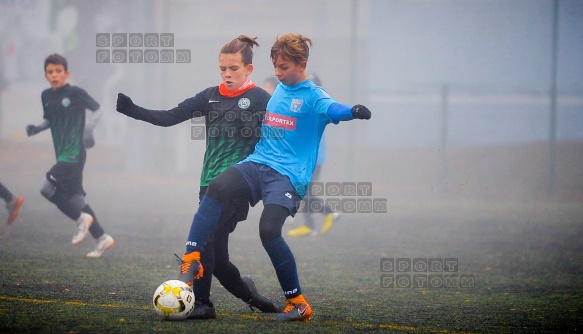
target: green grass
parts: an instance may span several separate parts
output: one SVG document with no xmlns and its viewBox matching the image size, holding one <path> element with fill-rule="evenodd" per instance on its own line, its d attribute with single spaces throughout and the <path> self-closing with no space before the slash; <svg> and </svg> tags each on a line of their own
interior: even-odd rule
<svg viewBox="0 0 583 334">
<path fill-rule="evenodd" d="M 476 332 L 528 332 L 581 331 L 583 312 L 583 209 L 579 203 L 496 203 L 448 201 L 391 203 L 388 214 L 353 215 L 345 214 L 328 235 L 305 238 L 286 238 L 295 255 L 304 293 L 314 309 L 314 319 L 308 323 L 275 323 L 272 316 L 254 313 L 214 281 L 212 298 L 218 311 L 217 320 L 172 322 L 163 320 L 156 315 L 151 304 L 152 293 L 162 281 L 176 277 L 179 268 L 172 253 L 181 254 L 192 212 L 169 214 L 128 208 L 103 201 L 93 206 L 103 224 L 116 240 L 117 246 L 101 258 L 92 260 L 84 258 L 94 243 L 90 238 L 77 248 L 69 243 L 74 227 L 57 210 L 39 199 L 30 198 L 16 225 L 4 228 L 0 248 L 0 332 L 31 333 L 239 333 L 421 332 L 438 333 Z M 475 275 L 475 287 L 462 289 L 394 289 L 381 287 L 380 258 L 453 257 L 459 260 L 459 272 Z M 233 234 L 230 246 L 231 259 L 243 273 L 253 275 L 260 291 L 283 306 L 284 300 L 272 266 L 260 243 L 257 231 L 259 209 L 255 208 L 248 222 L 241 223 Z"/>
</svg>

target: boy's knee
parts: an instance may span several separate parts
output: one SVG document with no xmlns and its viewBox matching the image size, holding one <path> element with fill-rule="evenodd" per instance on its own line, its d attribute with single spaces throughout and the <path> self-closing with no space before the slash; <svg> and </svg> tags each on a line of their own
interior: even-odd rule
<svg viewBox="0 0 583 334">
<path fill-rule="evenodd" d="M 71 205 L 80 211 L 86 206 L 85 200 L 83 195 L 78 194 L 71 197 L 71 198 L 69 201 Z"/>
<path fill-rule="evenodd" d="M 56 188 L 47 180 L 45 180 L 42 185 L 40 191 L 41 195 L 47 199 L 51 199 L 55 193 L 56 192 Z"/>
<path fill-rule="evenodd" d="M 207 195 L 217 200 L 222 201 L 224 195 L 227 191 L 227 187 L 224 183 L 219 180 L 214 179 L 210 182 L 205 195 Z"/>
<path fill-rule="evenodd" d="M 281 229 L 276 226 L 277 225 L 269 224 L 261 224 L 259 230 L 260 237 L 262 244 L 265 244 L 271 241 L 280 237 L 281 237 Z"/>
</svg>

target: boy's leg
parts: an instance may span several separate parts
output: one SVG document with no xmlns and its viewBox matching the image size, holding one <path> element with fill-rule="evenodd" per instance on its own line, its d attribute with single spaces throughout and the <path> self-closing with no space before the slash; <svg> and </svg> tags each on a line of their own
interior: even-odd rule
<svg viewBox="0 0 583 334">
<path fill-rule="evenodd" d="M 12 200 L 13 196 L 11 192 L 1 183 L 0 184 L 0 198 L 2 198 L 7 204 Z"/>
<path fill-rule="evenodd" d="M 291 250 L 281 235 L 281 230 L 284 222 L 289 213 L 289 209 L 277 204 L 266 204 L 260 219 L 260 235 L 263 245 L 271 260 L 286 298 L 286 307 L 283 312 L 277 315 L 275 321 L 307 321 L 311 319 L 312 315 L 312 309 L 303 296 L 299 280 L 296 263 L 295 259 Z"/>
<path fill-rule="evenodd" d="M 8 211 L 8 218 L 7 222 L 10 226 L 16 219 L 18 215 L 19 210 L 24 200 L 23 196 L 16 197 L 5 187 L 0 182 L 0 196 L 6 203 L 6 207 Z"/>
<path fill-rule="evenodd" d="M 77 205 L 82 208 L 81 211 L 88 214 L 93 218 L 93 222 L 89 228 L 89 232 L 95 240 L 96 244 L 94 250 L 88 253 L 87 256 L 89 258 L 96 258 L 101 256 L 107 249 L 111 249 L 115 246 L 115 242 L 113 238 L 105 232 L 99 223 L 95 214 L 90 206 L 84 202 L 84 196 L 79 196 L 81 197 Z"/>
<path fill-rule="evenodd" d="M 215 272 L 216 257 L 215 252 L 217 241 L 224 239 L 223 234 L 227 233 L 227 240 L 229 231 L 223 227 L 230 219 L 234 212 L 233 206 L 225 205 L 221 213 L 214 235 L 208 241 L 200 256 L 205 275 L 195 282 L 197 283 L 193 285 L 193 290 L 196 300 L 199 300 L 204 303 L 210 304 L 210 294 L 212 277 Z"/>
<path fill-rule="evenodd" d="M 301 199 L 287 177 L 272 169 L 264 169 L 261 174 L 264 194 L 263 200 L 264 206 L 259 225 L 261 241 L 272 262 L 286 299 L 286 308 L 276 316 L 276 321 L 306 321 L 311 319 L 312 309 L 303 296 L 299 281 L 295 259 L 291 250 L 281 235 L 282 227 L 288 214 L 295 215 Z"/>
<path fill-rule="evenodd" d="M 89 231 L 92 236 L 94 239 L 98 239 L 104 235 L 105 233 L 103 229 L 100 225 L 99 223 L 96 215 L 90 206 L 83 201 L 85 205 L 83 206 L 82 207 L 81 211 L 89 214 L 92 216 L 94 220 L 92 225 L 90 226 Z"/>
<path fill-rule="evenodd" d="M 251 276 L 241 276 L 240 272 L 236 266 L 230 261 L 228 246 L 229 235 L 235 227 L 231 227 L 236 224 L 236 219 L 232 219 L 225 224 L 221 224 L 217 229 L 215 236 L 214 250 L 215 256 L 215 267 L 214 275 L 225 288 L 229 292 L 249 305 L 251 309 L 256 308 L 265 313 L 274 313 L 279 311 L 272 301 L 259 293 Z"/>
<path fill-rule="evenodd" d="M 84 206 L 82 182 L 82 164 L 64 163 L 58 163 L 47 173 L 41 188 L 41 194 L 46 198 L 57 206 L 59 210 L 71 219 L 77 222 L 77 231 L 72 240 L 73 244 L 77 245 L 81 243 L 87 234 L 89 229 L 93 222 L 93 218 L 90 214 L 80 211 Z"/>
<path fill-rule="evenodd" d="M 75 221 L 78 219 L 81 214 L 81 210 L 75 206 L 70 202 L 72 196 L 64 193 L 57 188 L 49 179 L 45 178 L 43 181 L 40 192 L 45 198 L 57 206 L 58 209 L 64 214 L 71 219 Z"/>
<path fill-rule="evenodd" d="M 230 167 L 224 171 L 211 182 L 202 200 L 198 209 L 193 218 L 186 246 L 186 251 L 183 258 L 181 269 L 178 279 L 192 286 L 193 279 L 202 277 L 204 270 L 200 263 L 200 252 L 202 252 L 208 240 L 214 233 L 220 218 L 223 207 L 223 203 L 227 203 L 231 198 L 251 198 L 251 190 L 242 174 L 235 167 Z"/>
<path fill-rule="evenodd" d="M 215 261 L 214 258 L 214 246 L 213 248 L 214 241 L 212 237 L 208 242 L 203 252 L 201 252 L 200 261 L 206 273 L 192 285 L 192 287 L 195 297 L 195 307 L 189 316 L 190 319 L 212 319 L 216 318 L 216 312 L 213 304 L 210 299 L 210 293 Z"/>
<path fill-rule="evenodd" d="M 294 297 L 301 294 L 301 292 L 295 259 L 289 247 L 281 235 L 282 226 L 289 213 L 288 209 L 278 204 L 266 204 L 261 216 L 259 226 L 261 241 L 271 260 L 286 298 Z"/>
<path fill-rule="evenodd" d="M 195 282 L 192 287 L 195 297 L 195 308 L 188 317 L 192 319 L 212 319 L 216 318 L 216 313 L 213 305 L 210 299 L 210 293 L 215 262 L 214 257 L 214 238 L 210 238 L 204 251 L 200 255 L 200 261 L 207 274 Z M 199 205 L 208 187 L 204 186 L 201 186 L 199 194 Z"/>
</svg>

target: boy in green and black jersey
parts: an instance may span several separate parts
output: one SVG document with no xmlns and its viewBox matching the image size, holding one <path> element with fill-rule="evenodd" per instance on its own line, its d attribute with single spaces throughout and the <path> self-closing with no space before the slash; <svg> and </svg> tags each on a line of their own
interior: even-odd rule
<svg viewBox="0 0 583 334">
<path fill-rule="evenodd" d="M 94 146 L 93 130 L 102 113 L 99 104 L 80 87 L 72 86 L 67 83 L 69 73 L 66 59 L 60 55 L 54 54 L 47 57 L 44 64 L 45 76 L 51 87 L 42 92 L 41 97 L 43 108 L 43 122 L 38 125 L 27 125 L 26 130 L 29 137 L 50 128 L 57 162 L 47 173 L 41 189 L 41 194 L 54 204 L 66 215 L 77 223 L 77 230 L 71 242 L 75 245 L 80 244 L 89 232 L 96 240 L 96 248 L 86 256 L 92 258 L 100 257 L 104 251 L 114 246 L 114 241 L 112 237 L 104 232 L 91 208 L 85 201 L 85 194 L 82 184 L 83 169 L 86 159 L 86 149 Z M 86 109 L 91 110 L 90 117 L 86 119 Z"/>
</svg>

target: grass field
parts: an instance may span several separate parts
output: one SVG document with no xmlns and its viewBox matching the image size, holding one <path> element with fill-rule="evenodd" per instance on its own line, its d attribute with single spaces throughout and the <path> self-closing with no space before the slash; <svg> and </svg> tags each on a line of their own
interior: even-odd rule
<svg viewBox="0 0 583 334">
<path fill-rule="evenodd" d="M 103 226 L 116 239 L 116 247 L 99 259 L 89 260 L 84 256 L 94 246 L 90 237 L 79 247 L 69 243 L 75 226 L 37 193 L 40 179 L 52 162 L 49 151 L 40 156 L 41 164 L 29 164 L 15 170 L 16 161 L 4 160 L 0 167 L 0 178 L 14 191 L 26 195 L 26 201 L 18 221 L 10 227 L 1 225 L 0 256 L 0 332 L 29 333 L 194 333 L 278 333 L 282 332 L 323 333 L 335 332 L 460 333 L 580 332 L 583 328 L 583 208 L 580 201 L 543 201 L 477 200 L 454 198 L 389 198 L 388 214 L 345 214 L 328 234 L 318 237 L 286 238 L 296 257 L 303 289 L 314 310 L 314 319 L 308 323 L 274 323 L 272 315 L 252 313 L 245 304 L 231 296 L 215 280 L 212 295 L 218 314 L 217 320 L 172 322 L 158 318 L 151 305 L 152 292 L 163 281 L 176 277 L 179 268 L 173 253 L 181 254 L 196 203 L 197 177 L 142 177 L 121 173 L 100 172 L 89 165 L 85 182 L 88 198 Z M 475 277 L 475 286 L 468 288 L 388 288 L 383 286 L 381 259 L 453 258 L 458 260 L 458 272 Z M 230 247 L 231 258 L 244 274 L 252 274 L 261 292 L 283 306 L 284 300 L 272 266 L 260 243 L 257 231 L 259 207 L 252 210 L 249 220 L 240 224 L 232 235 Z"/>
</svg>

